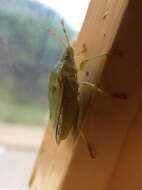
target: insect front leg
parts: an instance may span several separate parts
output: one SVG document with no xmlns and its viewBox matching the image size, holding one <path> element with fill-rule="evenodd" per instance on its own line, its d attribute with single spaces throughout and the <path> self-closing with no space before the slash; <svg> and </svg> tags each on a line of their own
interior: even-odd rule
<svg viewBox="0 0 142 190">
<path fill-rule="evenodd" d="M 89 61 L 96 60 L 97 59 L 108 55 L 108 53 L 104 53 L 99 55 L 83 60 L 84 61 L 80 61 L 82 62 L 78 65 L 80 66 L 80 71 L 82 71 L 85 67 Z"/>
</svg>

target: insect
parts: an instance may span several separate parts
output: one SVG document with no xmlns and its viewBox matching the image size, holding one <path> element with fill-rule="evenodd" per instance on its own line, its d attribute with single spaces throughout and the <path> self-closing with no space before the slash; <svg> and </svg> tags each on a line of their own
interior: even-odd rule
<svg viewBox="0 0 142 190">
<path fill-rule="evenodd" d="M 66 29 L 65 30 L 63 19 L 61 22 L 63 31 L 67 42 L 67 45 L 62 41 L 52 29 L 48 27 L 48 31 L 54 35 L 62 44 L 66 50 L 64 55 L 62 58 L 55 66 L 52 70 L 49 77 L 48 91 L 49 111 L 49 115 L 55 134 L 57 144 L 58 143 L 67 138 L 68 135 L 72 128 L 72 127 L 77 126 L 82 137 L 87 145 L 90 152 L 91 157 L 93 158 L 95 157 L 92 151 L 92 149 L 88 141 L 79 125 L 80 125 L 79 119 L 78 119 L 81 111 L 80 107 L 79 96 L 79 84 L 77 76 L 77 70 L 74 59 L 74 51 L 70 42 Z M 80 65 L 80 70 L 83 70 L 88 61 L 91 60 L 104 56 L 106 54 L 101 54 L 101 55 L 91 58 L 84 60 Z M 88 82 L 85 82 L 81 84 L 87 86 L 88 86 L 102 92 L 102 90 L 98 88 L 93 84 Z"/>
</svg>

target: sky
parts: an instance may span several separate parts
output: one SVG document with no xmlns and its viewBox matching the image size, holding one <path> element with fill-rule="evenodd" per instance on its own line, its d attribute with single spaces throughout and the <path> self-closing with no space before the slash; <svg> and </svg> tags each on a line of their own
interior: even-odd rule
<svg viewBox="0 0 142 190">
<path fill-rule="evenodd" d="M 77 31 L 79 31 L 83 22 L 90 0 L 81 0 L 83 1 L 75 0 L 43 0 L 36 0 L 39 1 L 45 5 L 46 5 L 57 11 L 71 26 L 72 27 Z"/>
</svg>

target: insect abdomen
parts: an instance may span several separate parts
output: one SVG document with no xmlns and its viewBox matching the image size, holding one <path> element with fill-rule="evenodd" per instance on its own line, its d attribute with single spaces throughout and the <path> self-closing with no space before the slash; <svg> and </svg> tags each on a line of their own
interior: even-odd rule
<svg viewBox="0 0 142 190">
<path fill-rule="evenodd" d="M 63 97 L 61 115 L 61 126 L 62 127 L 58 128 L 58 139 L 62 140 L 66 138 L 69 132 L 74 125 L 75 125 L 79 108 L 78 101 L 78 87 L 77 76 L 77 72 L 74 61 L 73 52 L 71 53 L 66 55 L 66 57 L 64 60 L 64 62 L 61 73 L 61 81 L 63 88 Z"/>
</svg>

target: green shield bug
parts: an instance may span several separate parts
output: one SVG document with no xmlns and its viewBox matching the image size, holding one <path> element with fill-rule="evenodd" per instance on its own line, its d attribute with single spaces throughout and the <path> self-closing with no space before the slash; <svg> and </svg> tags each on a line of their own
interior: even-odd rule
<svg viewBox="0 0 142 190">
<path fill-rule="evenodd" d="M 94 153 L 93 155 L 92 149 L 79 125 L 80 122 L 78 120 L 80 114 L 79 97 L 79 85 L 77 77 L 77 70 L 74 59 L 74 52 L 73 47 L 72 47 L 64 25 L 64 21 L 61 21 L 62 26 L 65 37 L 67 41 L 67 47 L 65 44 L 50 27 L 47 28 L 62 44 L 65 47 L 66 51 L 63 57 L 62 58 L 55 66 L 52 70 L 49 77 L 48 93 L 49 111 L 49 115 L 55 134 L 56 138 L 56 142 L 59 143 L 67 137 L 72 128 L 72 127 L 77 126 L 79 130 L 80 134 L 84 141 L 87 145 L 91 156 L 93 158 L 95 158 Z M 88 61 L 89 61 L 103 56 L 107 54 L 105 53 L 98 56 L 84 60 L 80 65 L 80 70 L 82 70 L 85 66 Z M 98 88 L 93 84 L 88 82 L 85 82 L 81 85 L 85 85 L 95 89 L 101 92 L 102 92 L 102 90 Z"/>
</svg>

